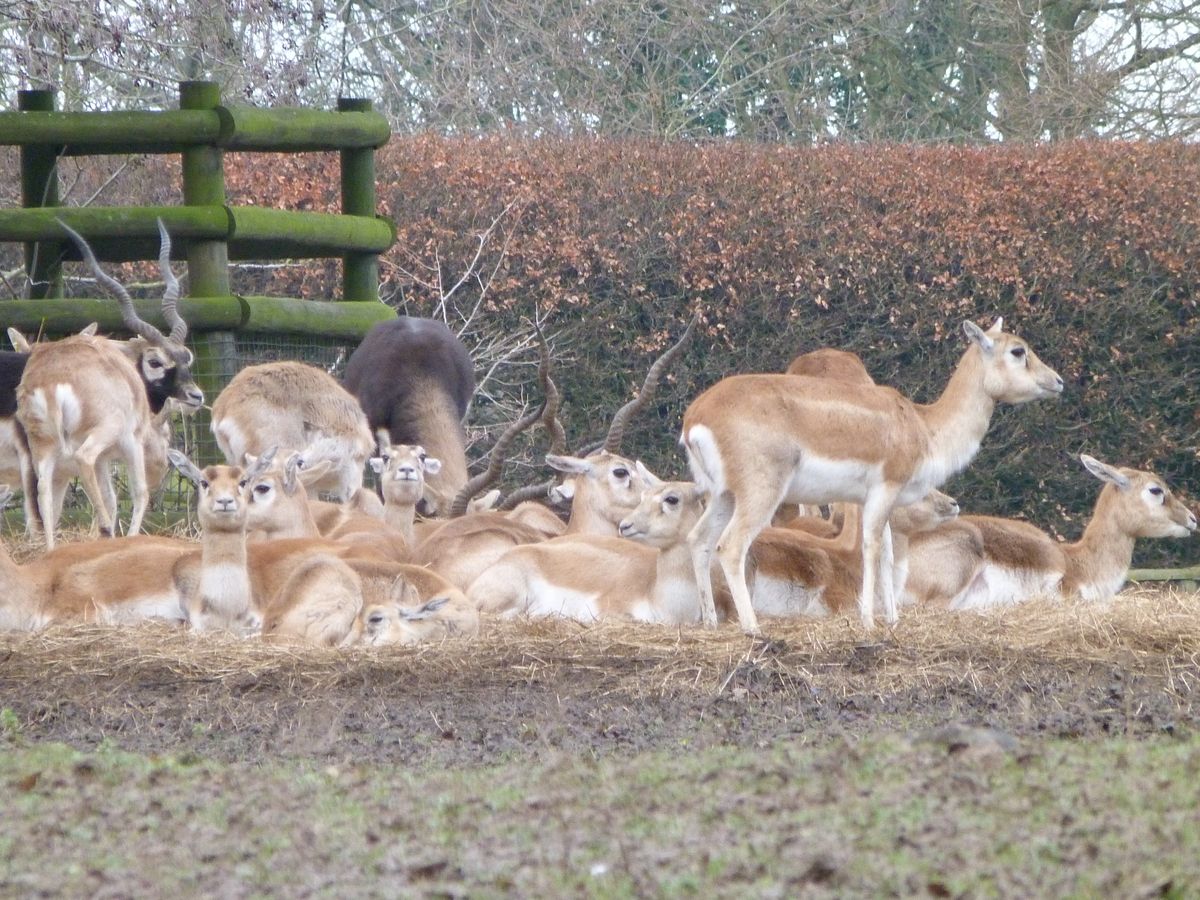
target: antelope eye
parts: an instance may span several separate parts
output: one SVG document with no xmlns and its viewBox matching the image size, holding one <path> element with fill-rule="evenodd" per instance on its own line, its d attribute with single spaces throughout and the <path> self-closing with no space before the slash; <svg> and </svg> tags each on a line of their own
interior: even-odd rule
<svg viewBox="0 0 1200 900">
<path fill-rule="evenodd" d="M 1156 485 L 1149 486 L 1149 491 L 1152 495 L 1157 496 L 1162 496 L 1164 492 L 1162 488 Z"/>
<path fill-rule="evenodd" d="M 628 477 L 630 473 L 628 469 L 623 467 L 619 468 L 615 469 L 613 471 L 613 476 L 619 479 L 624 479 Z"/>
<path fill-rule="evenodd" d="M 164 365 L 161 360 L 153 359 L 149 361 L 149 366 L 154 369 L 161 369 Z"/>
<path fill-rule="evenodd" d="M 368 617 L 367 622 L 369 625 L 376 626 L 381 625 L 384 620 L 384 615 L 380 612 L 374 612 Z"/>
<path fill-rule="evenodd" d="M 669 495 L 664 498 L 664 503 L 668 505 L 673 507 L 678 505 L 680 501 L 679 497 L 675 495 Z"/>
<path fill-rule="evenodd" d="M 247 485 L 247 481 L 245 479 L 238 481 L 238 486 L 240 489 L 244 489 Z"/>
<path fill-rule="evenodd" d="M 263 495 L 267 493 L 271 490 L 270 486 L 266 484 L 258 484 L 253 489 L 256 494 Z"/>
<path fill-rule="evenodd" d="M 207 490 L 210 486 L 208 481 L 202 479 L 200 482 L 200 486 L 202 490 Z"/>
<path fill-rule="evenodd" d="M 1012 348 L 1011 353 L 1015 358 L 1020 359 L 1024 358 L 1026 355 L 1026 351 L 1024 347 L 1019 346 Z"/>
</svg>

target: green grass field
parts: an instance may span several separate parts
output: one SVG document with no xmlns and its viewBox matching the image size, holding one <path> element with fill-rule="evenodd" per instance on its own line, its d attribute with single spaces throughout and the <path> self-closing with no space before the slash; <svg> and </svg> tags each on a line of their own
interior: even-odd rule
<svg viewBox="0 0 1200 900">
<path fill-rule="evenodd" d="M 0 887 L 6 895 L 204 895 L 401 894 L 564 896 L 795 896 L 806 893 L 959 896 L 1196 896 L 1200 882 L 1200 739 L 1045 741 L 1024 748 L 895 737 L 838 741 L 815 747 L 795 739 L 765 747 L 662 750 L 599 760 L 564 756 L 532 766 L 523 760 L 449 771 L 370 763 L 321 766 L 296 760 L 220 763 L 191 756 L 131 754 L 112 747 L 84 753 L 58 744 L 22 744 L 18 733 L 0 756 L 0 778 L 8 798 L 0 847 Z"/>
</svg>

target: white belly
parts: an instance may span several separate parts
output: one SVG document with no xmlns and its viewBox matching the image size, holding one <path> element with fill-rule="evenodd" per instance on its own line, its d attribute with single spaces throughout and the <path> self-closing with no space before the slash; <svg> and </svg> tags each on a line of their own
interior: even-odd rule
<svg viewBox="0 0 1200 900">
<path fill-rule="evenodd" d="M 784 502 L 803 504 L 819 504 L 843 501 L 864 503 L 869 488 L 882 482 L 882 469 L 880 464 L 854 460 L 837 460 L 824 458 L 806 452 L 793 472 L 786 487 Z"/>
</svg>

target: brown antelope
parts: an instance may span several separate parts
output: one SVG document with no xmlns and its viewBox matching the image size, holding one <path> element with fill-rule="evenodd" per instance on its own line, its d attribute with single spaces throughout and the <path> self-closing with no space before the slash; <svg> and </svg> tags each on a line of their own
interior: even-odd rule
<svg viewBox="0 0 1200 900">
<path fill-rule="evenodd" d="M 346 501 L 362 486 L 364 464 L 376 446 L 367 419 L 357 400 L 324 370 L 301 362 L 281 361 L 246 367 L 238 372 L 213 403 L 211 429 L 229 465 L 241 464 L 247 454 L 260 455 L 269 445 L 300 452 L 322 438 L 333 447 L 329 457 L 333 465 L 325 476 L 310 485 L 312 492 L 326 491 Z"/>
<path fill-rule="evenodd" d="M 479 576 L 469 589 L 467 598 L 485 612 L 508 615 L 561 616 L 587 621 L 615 617 L 647 622 L 688 624 L 700 621 L 699 597 L 686 537 L 701 515 L 702 493 L 690 482 L 661 482 L 638 464 L 640 477 L 649 485 L 638 506 L 624 518 L 619 527 L 621 538 L 604 535 L 571 535 L 513 548 Z"/>
<path fill-rule="evenodd" d="M 823 616 L 846 613 L 854 609 L 862 579 L 861 507 L 847 502 L 844 507 L 840 532 L 830 537 L 826 528 L 816 529 L 809 522 L 794 522 L 784 527 L 769 527 L 762 530 L 752 544 L 748 554 L 749 584 L 755 613 L 773 616 Z M 908 572 L 908 549 L 912 536 L 932 529 L 958 516 L 958 503 L 940 491 L 934 490 L 919 502 L 894 509 L 889 519 L 894 551 L 894 588 L 898 596 Z"/>
<path fill-rule="evenodd" d="M 369 458 L 368 463 L 379 477 L 383 500 L 377 507 L 353 500 L 345 505 L 311 500 L 310 505 L 319 532 L 324 536 L 337 538 L 356 533 L 370 533 L 388 530 L 400 534 L 408 547 L 415 543 L 414 528 L 417 507 L 425 492 L 426 476 L 437 474 L 441 468 L 440 460 L 429 456 L 423 447 L 415 445 L 388 445 L 385 431 L 380 433 L 379 455 Z M 363 488 L 357 493 L 374 498 L 374 494 Z"/>
<path fill-rule="evenodd" d="M 390 644 L 410 645 L 454 637 L 475 635 L 479 629 L 479 613 L 459 591 L 455 596 L 442 596 L 415 606 L 398 603 L 374 603 L 364 606 L 344 643 L 371 646 Z"/>
<path fill-rule="evenodd" d="M 875 386 L 876 382 L 872 379 L 858 355 L 852 352 L 828 348 L 823 348 L 797 356 L 793 359 L 786 370 L 786 374 L 823 378 L 866 386 Z"/>
<path fill-rule="evenodd" d="M 33 345 L 17 390 L 17 418 L 24 432 L 29 459 L 26 495 L 36 495 L 37 516 L 44 530 L 47 547 L 52 549 L 57 521 L 55 492 L 63 477 L 55 472 L 65 465 L 77 466 L 81 482 L 95 511 L 101 534 L 114 534 L 117 512 L 107 468 L 118 457 L 126 462 L 133 502 L 129 533 L 137 534 L 149 499 L 145 458 L 147 441 L 154 441 L 152 414 L 161 411 L 172 398 L 186 410 L 197 410 L 204 400 L 190 375 L 191 352 L 182 344 L 188 327 L 176 310 L 180 288 L 170 269 L 170 239 L 160 220 L 160 263 L 167 285 L 161 308 L 171 328 L 168 337 L 138 317 L 127 290 L 103 271 L 83 237 L 63 224 L 98 280 L 116 294 L 125 326 L 137 335 L 131 342 L 112 341 L 84 333 L 57 342 Z"/>
<path fill-rule="evenodd" d="M 190 621 L 198 628 L 215 619 L 224 626 L 261 623 L 263 636 L 273 639 L 293 638 L 330 646 L 342 643 L 352 630 L 365 602 L 383 604 L 401 597 L 424 603 L 443 598 L 455 610 L 466 601 L 458 591 L 435 574 L 413 566 L 354 558 L 347 548 L 337 542 L 314 537 L 246 544 L 246 529 L 254 519 L 254 504 L 262 486 L 270 486 L 272 451 L 256 459 L 245 472 L 238 467 L 211 466 L 201 472 L 182 455 L 172 450 L 172 462 L 201 488 L 201 520 L 205 527 L 204 552 L 198 561 L 193 557 L 176 567 Z"/>
<path fill-rule="evenodd" d="M 894 506 L 913 502 L 966 466 L 977 452 L 997 402 L 1018 403 L 1061 394 L 1063 379 L 1041 361 L 1022 339 L 1002 331 L 1000 319 L 986 332 L 969 320 L 963 326 L 970 343 L 941 397 L 931 405 L 914 404 L 891 388 L 865 386 L 809 376 L 760 374 L 727 377 L 700 395 L 685 412 L 681 440 L 697 482 L 711 498 L 692 538 L 706 624 L 717 621 L 709 573 L 714 552 L 730 589 L 742 629 L 758 631 L 746 577 L 746 556 L 753 539 L 769 524 L 780 503 L 815 504 L 846 501 L 862 504 L 863 578 L 858 610 L 864 627 L 873 627 L 876 592 L 882 596 L 885 617 L 890 624 L 897 616 L 892 574 L 882 547 L 885 526 Z"/>
<path fill-rule="evenodd" d="M 1112 467 L 1084 454 L 1079 458 L 1090 473 L 1105 483 L 1081 540 L 1061 544 L 1030 523 L 985 516 L 967 516 L 913 539 L 906 599 L 960 610 L 1010 604 L 1037 596 L 1102 601 L 1112 597 L 1123 587 L 1137 538 L 1185 537 L 1197 531 L 1197 515 L 1173 495 L 1163 479 L 1151 472 Z"/>
<path fill-rule="evenodd" d="M 389 444 L 421 445 L 444 464 L 440 478 L 428 484 L 419 512 L 426 516 L 446 515 L 453 498 L 468 481 L 465 434 L 461 425 L 476 385 L 471 357 L 461 340 L 442 322 L 402 316 L 373 326 L 347 362 L 344 387 L 359 400 L 372 430 L 387 430 Z"/>
</svg>

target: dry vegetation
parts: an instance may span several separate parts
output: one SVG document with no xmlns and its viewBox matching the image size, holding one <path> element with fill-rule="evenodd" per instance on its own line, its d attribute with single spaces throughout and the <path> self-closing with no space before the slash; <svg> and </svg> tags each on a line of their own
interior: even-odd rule
<svg viewBox="0 0 1200 900">
<path fill-rule="evenodd" d="M 867 639 L 851 621 L 768 623 L 766 640 L 752 640 L 727 625 L 716 631 L 549 621 L 492 623 L 477 640 L 379 652 L 308 650 L 148 625 L 137 628 L 66 627 L 0 637 L 0 780 L 11 792 L 0 848 L 0 894 L 202 894 L 228 896 L 390 895 L 807 896 L 1092 894 L 1186 896 L 1200 885 L 1200 832 L 1193 823 L 1200 758 L 1200 594 L 1134 588 L 1106 607 L 1036 603 L 983 615 L 907 610 L 896 630 Z M 58 865 L 37 865 L 21 848 L 42 847 Z"/>
<path fill-rule="evenodd" d="M 982 615 L 907 609 L 898 627 L 867 640 L 851 620 L 768 623 L 765 639 L 750 639 L 729 625 L 717 630 L 547 621 L 490 623 L 478 639 L 407 649 L 337 651 L 280 647 L 150 625 L 134 628 L 75 626 L 0 638 L 0 686 L 25 735 L 87 746 L 109 738 L 129 748 L 157 752 L 186 748 L 237 759 L 267 746 L 302 757 L 337 758 L 347 755 L 393 761 L 397 746 L 423 748 L 420 755 L 403 754 L 407 765 L 487 764 L 497 752 L 535 756 L 551 748 L 598 754 L 668 746 L 683 738 L 702 744 L 762 744 L 797 735 L 818 743 L 835 734 L 906 730 L 965 720 L 1031 735 L 1150 734 L 1194 726 L 1200 719 L 1200 595 L 1173 590 L 1130 589 L 1108 607 L 1035 603 Z"/>
</svg>

